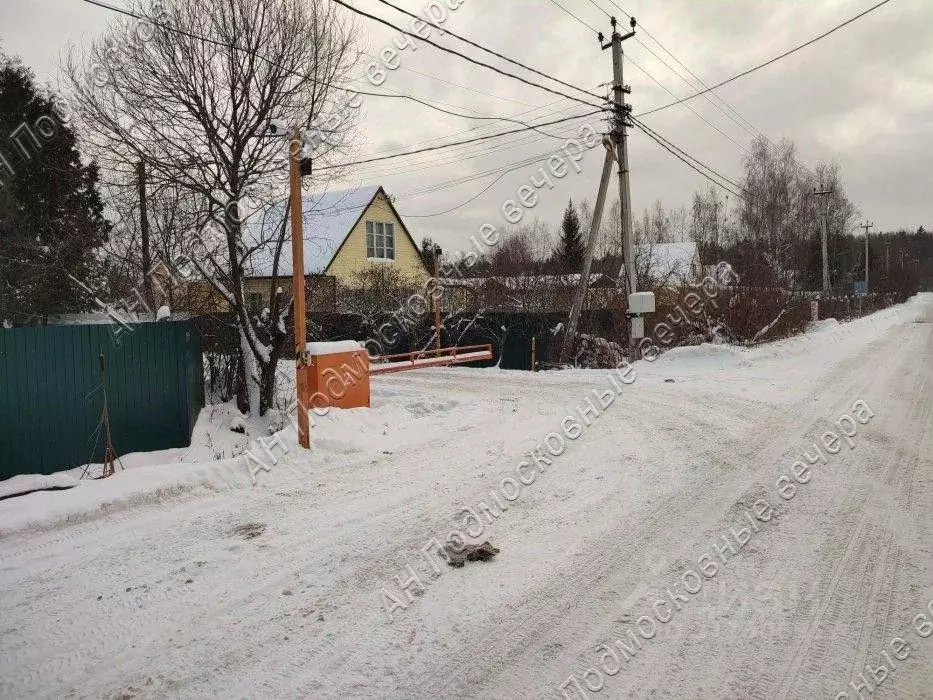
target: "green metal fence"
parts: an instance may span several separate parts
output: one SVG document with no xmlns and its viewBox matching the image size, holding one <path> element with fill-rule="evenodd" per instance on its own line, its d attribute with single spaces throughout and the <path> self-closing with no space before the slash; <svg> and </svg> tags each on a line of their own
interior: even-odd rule
<svg viewBox="0 0 933 700">
<path fill-rule="evenodd" d="M 112 439 L 118 454 L 188 446 L 197 416 L 204 403 L 200 336 L 193 324 L 186 322 L 137 323 L 124 328 L 111 324 L 32 327 L 0 330 L 0 479 L 23 473 L 48 473 L 103 460 L 104 442 L 100 424 L 103 400 L 99 355 L 104 355 Z"/>
</svg>

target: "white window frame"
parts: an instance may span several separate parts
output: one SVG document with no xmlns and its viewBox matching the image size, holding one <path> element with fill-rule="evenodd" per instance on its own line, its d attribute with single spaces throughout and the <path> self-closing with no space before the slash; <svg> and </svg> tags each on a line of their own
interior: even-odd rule
<svg viewBox="0 0 933 700">
<path fill-rule="evenodd" d="M 372 261 L 394 262 L 396 258 L 396 252 L 394 230 L 394 223 L 366 221 L 366 259 Z"/>
</svg>

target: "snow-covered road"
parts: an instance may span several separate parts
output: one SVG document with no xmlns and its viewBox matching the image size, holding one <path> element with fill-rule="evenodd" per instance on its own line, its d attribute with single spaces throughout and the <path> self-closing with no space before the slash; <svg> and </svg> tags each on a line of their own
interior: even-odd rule
<svg viewBox="0 0 933 700">
<path fill-rule="evenodd" d="M 593 393 L 614 387 L 605 371 L 527 373 L 461 369 L 426 370 L 374 378 L 373 409 L 332 413 L 315 428 L 310 458 L 294 449 L 251 487 L 245 460 L 131 469 L 103 482 L 0 501 L 0 696 L 5 697 L 523 697 L 830 698 L 866 681 L 878 697 L 933 698 L 933 642 L 914 629 L 917 614 L 932 620 L 933 573 L 933 295 L 922 295 L 903 305 L 848 324 L 749 351 L 709 346 L 673 350 L 654 363 L 637 362 L 631 384 L 604 410 Z M 464 507 L 482 518 L 482 534 L 502 550 L 493 561 L 451 568 L 425 545 L 464 525 Z M 527 456 L 589 400 L 599 409 L 560 455 L 536 462 Z M 515 494 L 502 480 L 525 474 L 514 500 L 496 503 L 489 492 Z M 898 636 L 911 644 L 908 657 L 893 656 Z M 888 670 L 880 687 L 864 668 Z"/>
</svg>

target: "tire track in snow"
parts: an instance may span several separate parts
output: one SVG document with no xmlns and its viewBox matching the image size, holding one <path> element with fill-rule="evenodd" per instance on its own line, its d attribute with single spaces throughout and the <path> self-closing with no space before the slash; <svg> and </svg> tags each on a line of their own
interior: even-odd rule
<svg viewBox="0 0 933 700">
<path fill-rule="evenodd" d="M 663 536 L 664 526 L 672 513 L 681 514 L 681 519 L 695 524 L 693 529 L 709 528 L 708 518 L 702 513 L 703 503 L 714 501 L 728 485 L 712 484 L 702 491 L 678 495 L 665 502 L 639 525 L 639 531 L 623 539 L 620 545 L 609 550 L 601 548 L 586 558 L 576 572 L 561 578 L 562 589 L 570 591 L 557 606 L 550 599 L 513 624 L 516 614 L 507 619 L 509 629 L 504 632 L 501 619 L 496 629 L 471 647 L 468 652 L 431 675 L 448 680 L 437 686 L 419 688 L 419 693 L 426 695 L 472 693 L 478 688 L 490 686 L 475 676 L 493 677 L 509 658 L 511 649 L 520 647 L 522 637 L 536 648 L 541 644 L 534 642 L 555 625 L 555 620 L 566 623 L 574 618 L 568 612 L 574 608 L 613 609 L 607 605 L 599 606 L 594 592 L 600 579 L 610 578 L 614 562 L 634 563 L 640 561 L 639 548 Z M 752 445 L 744 454 L 726 459 L 737 467 L 738 478 L 733 479 L 729 493 L 736 498 L 748 490 L 749 469 L 741 470 L 741 464 L 763 464 L 757 470 L 763 484 L 773 481 L 773 464 L 779 457 L 793 448 L 799 435 L 806 435 L 839 411 L 849 411 L 854 397 L 861 396 L 867 387 L 880 381 L 880 375 L 866 377 L 857 371 L 863 360 L 891 342 L 889 338 L 880 338 L 833 368 L 803 402 L 805 406 L 814 402 L 818 405 L 801 416 L 798 406 L 778 412 L 779 420 L 763 420 L 763 425 L 749 441 Z M 636 591 L 647 589 L 647 584 L 636 579 L 631 581 Z M 842 379 L 850 380 L 840 393 L 837 385 Z M 908 352 L 902 345 L 897 351 L 900 358 Z M 821 393 L 829 394 L 832 398 L 820 400 Z M 470 673 L 474 678 L 461 678 Z M 558 636 L 566 636 L 563 628 Z"/>
<path fill-rule="evenodd" d="M 223 615 L 237 611 L 243 606 L 262 599 L 264 594 L 280 595 L 281 586 L 291 578 L 294 571 L 303 569 L 311 565 L 317 555 L 313 554 L 297 563 L 291 560 L 286 571 L 279 570 L 263 580 L 253 582 L 248 593 L 231 598 L 224 605 L 212 607 L 208 614 L 198 616 L 189 623 L 195 631 L 201 631 L 217 622 Z M 134 655 L 139 653 L 140 648 L 164 642 L 164 634 L 154 633 L 141 638 L 134 624 L 115 624 L 120 629 L 95 629 L 90 633 L 97 641 L 93 646 L 94 659 L 108 658 L 110 666 L 118 666 L 120 657 L 131 644 L 135 646 Z M 150 607 L 145 610 L 146 620 L 135 620 L 136 624 L 144 623 L 141 627 L 152 629 L 155 620 L 155 629 L 164 629 L 166 635 L 174 624 L 170 619 L 159 626 L 157 618 L 166 617 L 176 603 L 182 604 L 185 590 L 170 594 L 166 592 L 146 603 L 164 603 L 158 607 Z M 48 661 L 37 670 L 38 674 L 72 668 L 78 662 L 93 663 L 85 651 L 76 650 L 63 659 Z M 319 534 L 309 531 L 299 538 L 291 538 L 279 547 L 292 552 L 306 550 Z M 409 502 L 423 498 L 423 494 L 419 492 L 400 504 L 391 504 L 385 511 L 389 518 L 398 510 L 407 511 Z M 362 572 L 362 576 L 368 577 L 391 570 L 377 561 Z M 448 520 L 452 511 L 441 503 L 432 513 L 436 520 Z M 62 644 L 72 644 L 72 650 L 76 640 L 74 635 L 63 635 Z M 591 376 L 585 386 L 587 390 L 599 385 Z M 359 469 L 366 469 L 369 458 L 356 463 Z M 70 627 L 80 629 L 82 620 L 79 616 Z M 450 445 L 436 447 L 440 456 Z M 263 507 L 272 498 L 266 497 L 258 504 Z M 216 626 L 222 635 L 226 626 Z M 484 497 L 488 491 L 487 487 L 480 492 Z M 360 572 L 355 572 L 354 578 L 361 577 Z M 392 557 L 393 567 L 398 558 Z M 554 396 L 555 402 L 560 400 L 560 396 Z M 419 538 L 419 545 L 423 540 L 423 533 Z M 566 386 L 554 389 L 566 390 Z M 75 645 L 82 650 L 84 645 Z M 304 472 L 299 478 L 308 476 Z"/>
<path fill-rule="evenodd" d="M 854 524 L 846 523 L 838 532 L 848 537 L 825 585 L 815 613 L 810 619 L 806 633 L 797 645 L 774 692 L 777 697 L 788 697 L 799 680 L 819 678 L 822 666 L 842 650 L 832 643 L 845 635 L 846 620 L 851 620 L 853 615 L 862 619 L 862 626 L 875 610 L 861 603 L 863 582 L 869 569 L 876 564 L 874 559 L 866 561 L 875 539 L 871 534 L 878 529 L 866 523 L 868 517 L 866 507 L 874 494 L 870 491 L 859 500 L 858 517 Z M 919 384 L 920 391 L 912 403 L 906 403 L 906 421 L 890 420 L 893 425 L 902 425 L 897 446 L 883 463 L 878 476 L 882 483 L 894 485 L 898 471 L 911 453 L 910 444 L 919 445 L 926 428 L 930 400 L 923 394 L 924 378 L 921 374 L 915 384 Z M 881 587 L 885 579 L 895 580 L 896 572 L 887 572 L 888 558 L 886 551 L 876 576 L 871 579 L 872 584 L 865 594 L 866 601 L 876 601 L 885 592 Z M 851 672 L 866 654 L 865 648 L 882 646 L 887 640 L 870 638 L 862 645 L 856 644 L 854 655 L 848 655 L 851 660 L 846 666 L 851 671 L 842 686 L 858 674 Z M 898 505 L 893 497 L 888 516 L 889 523 Z M 818 636 L 824 626 L 824 621 L 830 632 Z M 806 678 L 801 678 L 800 673 L 806 662 Z M 892 596 L 894 591 L 888 589 L 887 596 Z M 893 531 L 887 540 L 893 540 Z"/>
</svg>

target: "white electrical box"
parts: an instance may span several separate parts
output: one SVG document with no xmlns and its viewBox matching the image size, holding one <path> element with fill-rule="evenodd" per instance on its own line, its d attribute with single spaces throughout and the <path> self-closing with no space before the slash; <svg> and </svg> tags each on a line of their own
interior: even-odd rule
<svg viewBox="0 0 933 700">
<path fill-rule="evenodd" d="M 634 339 L 639 339 L 644 338 L 644 318 L 640 316 L 630 318 L 630 325 L 631 337 Z"/>
<path fill-rule="evenodd" d="M 628 296 L 628 313 L 637 314 L 653 313 L 655 310 L 655 297 L 653 292 L 636 292 Z"/>
</svg>

